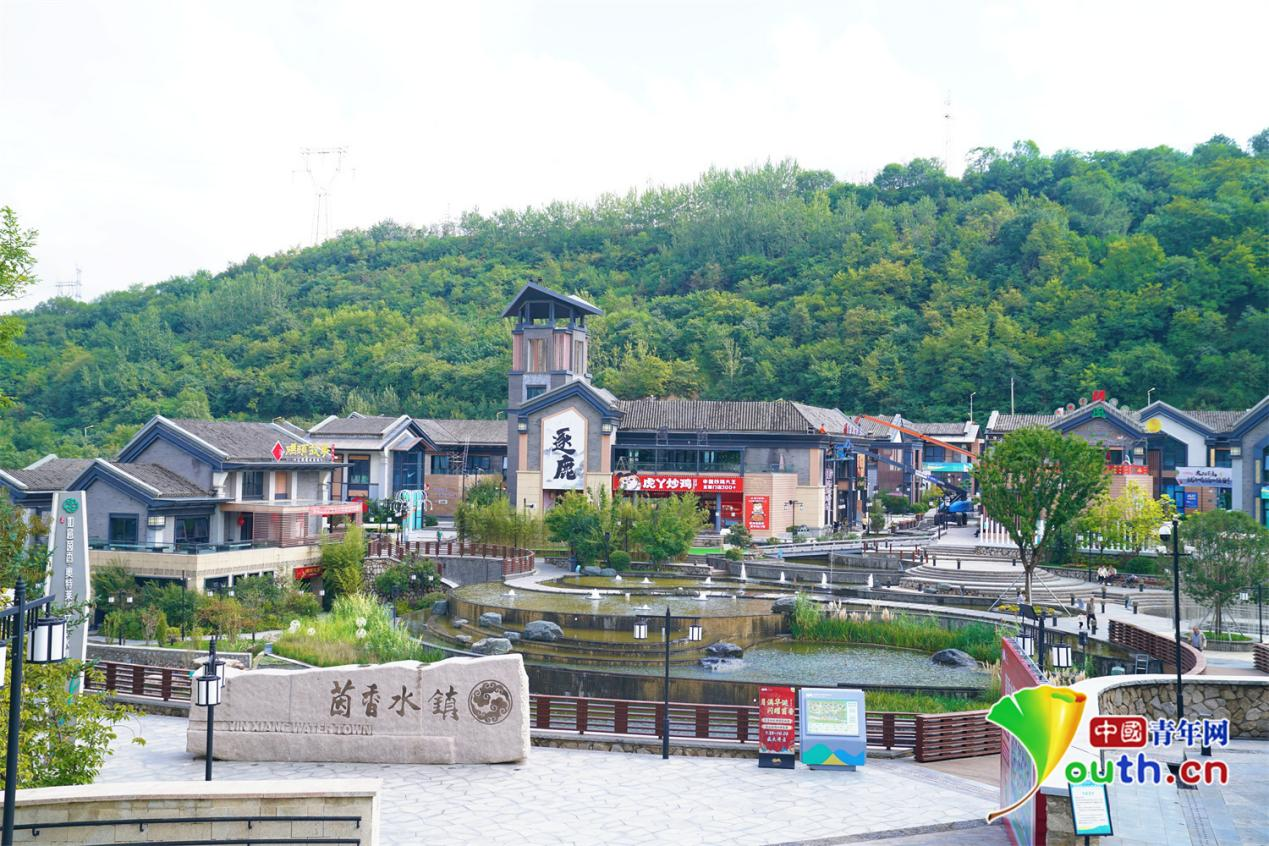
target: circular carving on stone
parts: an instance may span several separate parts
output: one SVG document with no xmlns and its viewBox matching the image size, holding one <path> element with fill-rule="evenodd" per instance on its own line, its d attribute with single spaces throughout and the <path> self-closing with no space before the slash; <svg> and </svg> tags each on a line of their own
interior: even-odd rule
<svg viewBox="0 0 1269 846">
<path fill-rule="evenodd" d="M 469 711 L 476 720 L 487 725 L 494 725 L 503 721 L 511 713 L 513 701 L 511 691 L 500 681 L 491 679 L 482 681 L 473 686 L 468 698 Z"/>
</svg>

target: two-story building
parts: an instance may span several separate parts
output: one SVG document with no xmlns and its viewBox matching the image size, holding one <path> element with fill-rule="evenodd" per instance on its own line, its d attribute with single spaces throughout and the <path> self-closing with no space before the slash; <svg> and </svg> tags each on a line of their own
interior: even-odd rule
<svg viewBox="0 0 1269 846">
<path fill-rule="evenodd" d="M 169 419 L 156 415 L 127 443 L 115 461 L 46 458 L 20 470 L 0 471 L 0 481 L 14 501 L 35 513 L 46 511 L 56 490 L 84 490 L 92 565 L 117 564 L 144 578 L 177 580 L 194 589 L 209 589 L 230 585 L 235 577 L 265 573 L 302 577 L 320 555 L 319 543 L 361 519 L 361 503 L 340 502 L 331 498 L 332 474 L 341 467 L 330 445 L 311 441 L 299 430 L 286 424 Z"/>
</svg>

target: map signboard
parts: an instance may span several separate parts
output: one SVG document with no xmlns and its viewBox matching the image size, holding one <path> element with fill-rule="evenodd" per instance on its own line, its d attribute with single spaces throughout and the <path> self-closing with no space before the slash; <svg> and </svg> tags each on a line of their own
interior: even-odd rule
<svg viewBox="0 0 1269 846">
<path fill-rule="evenodd" d="M 856 766 L 865 764 L 867 742 L 865 696 L 863 690 L 838 688 L 802 688 L 799 692 L 799 736 L 800 757 L 803 763 L 812 768 L 841 769 L 853 770 Z"/>
</svg>

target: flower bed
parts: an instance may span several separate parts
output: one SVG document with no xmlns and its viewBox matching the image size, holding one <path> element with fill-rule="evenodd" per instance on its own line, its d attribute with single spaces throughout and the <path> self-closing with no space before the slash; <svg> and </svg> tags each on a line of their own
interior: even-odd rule
<svg viewBox="0 0 1269 846">
<path fill-rule="evenodd" d="M 363 663 L 382 663 L 401 660 L 435 661 L 442 657 L 440 652 L 425 646 L 411 636 L 406 629 L 394 625 L 388 610 L 370 597 L 359 594 L 336 598 L 330 614 L 299 620 L 292 620 L 287 629 L 274 643 L 274 652 L 279 655 L 316 666 L 324 667 Z"/>
</svg>

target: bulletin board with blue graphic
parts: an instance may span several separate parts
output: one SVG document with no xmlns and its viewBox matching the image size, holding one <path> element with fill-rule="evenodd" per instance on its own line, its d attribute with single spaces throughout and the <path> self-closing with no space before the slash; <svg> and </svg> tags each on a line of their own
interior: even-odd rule
<svg viewBox="0 0 1269 846">
<path fill-rule="evenodd" d="M 865 694 L 862 690 L 831 688 L 802 688 L 799 692 L 799 739 L 800 759 L 804 765 L 815 768 L 852 770 L 866 763 L 867 732 Z"/>
</svg>

